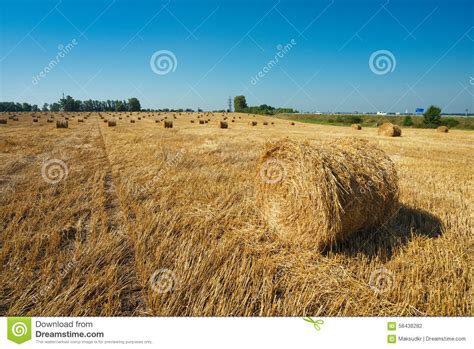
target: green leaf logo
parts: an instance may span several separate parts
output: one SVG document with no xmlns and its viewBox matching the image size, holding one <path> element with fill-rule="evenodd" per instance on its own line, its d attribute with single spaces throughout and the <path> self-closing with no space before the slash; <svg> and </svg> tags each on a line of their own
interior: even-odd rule
<svg viewBox="0 0 474 349">
<path fill-rule="evenodd" d="M 313 318 L 307 317 L 302 319 L 305 321 L 313 324 L 314 328 L 318 331 L 321 329 L 321 325 L 325 324 L 324 323 L 324 321 L 320 319 L 316 320 L 311 319 Z"/>
<path fill-rule="evenodd" d="M 18 344 L 24 343 L 32 338 L 31 323 L 31 317 L 7 317 L 7 337 L 9 340 Z"/>
</svg>

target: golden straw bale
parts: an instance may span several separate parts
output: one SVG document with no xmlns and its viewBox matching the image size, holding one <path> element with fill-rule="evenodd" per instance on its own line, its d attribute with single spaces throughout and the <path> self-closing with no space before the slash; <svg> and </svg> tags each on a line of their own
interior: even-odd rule
<svg viewBox="0 0 474 349">
<path fill-rule="evenodd" d="M 316 145 L 286 139 L 266 144 L 259 161 L 256 179 L 257 204 L 265 220 L 283 238 L 307 244 L 321 250 L 347 238 L 353 233 L 380 227 L 394 214 L 398 199 L 398 177 L 394 164 L 382 150 L 367 141 L 353 138 L 346 138 Z"/>
</svg>

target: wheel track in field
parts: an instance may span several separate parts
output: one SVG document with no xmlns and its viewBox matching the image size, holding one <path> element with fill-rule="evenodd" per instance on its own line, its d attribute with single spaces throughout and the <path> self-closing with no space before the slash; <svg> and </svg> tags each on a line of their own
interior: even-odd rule
<svg viewBox="0 0 474 349">
<path fill-rule="evenodd" d="M 105 166 L 105 173 L 103 185 L 105 198 L 104 209 L 107 215 L 108 234 L 117 234 L 122 237 L 124 255 L 117 256 L 120 261 L 119 265 L 122 269 L 120 272 L 126 273 L 129 281 L 125 286 L 123 292 L 125 297 L 121 296 L 122 315 L 133 315 L 139 312 L 143 307 L 140 285 L 135 266 L 135 249 L 134 244 L 129 235 L 127 229 L 127 215 L 124 214 L 123 206 L 117 193 L 116 186 L 117 181 L 112 170 L 112 166 L 107 149 L 104 136 L 101 129 L 99 120 L 97 122 L 97 127 L 99 135 L 99 145 L 102 151 L 102 155 Z M 122 278 L 121 274 L 118 278 Z"/>
</svg>

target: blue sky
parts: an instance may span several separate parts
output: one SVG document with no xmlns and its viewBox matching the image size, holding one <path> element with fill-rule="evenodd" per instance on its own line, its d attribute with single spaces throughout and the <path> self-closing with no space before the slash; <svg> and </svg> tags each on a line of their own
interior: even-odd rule
<svg viewBox="0 0 474 349">
<path fill-rule="evenodd" d="M 63 92 L 79 99 L 123 99 L 134 96 L 140 99 L 143 107 L 160 108 L 202 108 L 208 110 L 225 108 L 228 97 L 243 94 L 250 105 L 264 104 L 293 107 L 301 111 L 373 111 L 404 112 L 434 104 L 439 105 L 446 112 L 462 112 L 467 108 L 474 111 L 474 3 L 468 0 L 442 1 L 351 1 L 347 0 L 303 1 L 130 1 L 120 0 L 68 1 L 2 1 L 0 13 L 0 101 L 25 101 L 35 104 L 56 102 Z M 163 50 L 171 51 L 173 55 L 170 72 L 150 60 L 154 53 Z M 292 42 L 292 47 L 271 64 L 280 48 Z M 56 58 L 61 48 L 73 42 L 72 49 L 62 57 Z M 383 63 L 385 57 L 388 66 L 369 65 L 371 55 L 375 62 Z M 53 68 L 45 70 L 52 59 L 57 61 Z M 375 53 L 382 50 L 380 62 Z M 263 72 L 257 82 L 251 79 Z M 33 81 L 43 71 L 43 76 Z"/>
</svg>

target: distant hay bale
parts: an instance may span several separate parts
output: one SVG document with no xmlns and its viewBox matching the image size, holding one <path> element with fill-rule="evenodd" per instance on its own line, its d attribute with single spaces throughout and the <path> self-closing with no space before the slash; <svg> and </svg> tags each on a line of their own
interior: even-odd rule
<svg viewBox="0 0 474 349">
<path fill-rule="evenodd" d="M 252 126 L 256 126 L 257 125 L 257 121 L 251 121 L 249 124 Z"/>
<path fill-rule="evenodd" d="M 108 127 L 115 127 L 117 124 L 115 120 L 112 120 L 108 121 Z"/>
<path fill-rule="evenodd" d="M 234 123 L 235 121 L 236 120 L 232 119 L 231 122 Z"/>
<path fill-rule="evenodd" d="M 274 125 L 276 123 L 272 122 L 271 121 L 271 125 Z"/>
<path fill-rule="evenodd" d="M 155 120 L 155 123 L 157 123 L 161 122 L 161 120 Z"/>
<path fill-rule="evenodd" d="M 33 118 L 32 122 L 33 121 L 35 123 L 39 122 L 38 121 L 38 119 L 37 118 Z"/>
<path fill-rule="evenodd" d="M 220 121 L 219 126 L 219 128 L 226 129 L 228 128 L 228 123 L 225 121 Z"/>
<path fill-rule="evenodd" d="M 56 123 L 56 128 L 68 128 L 68 121 L 66 120 L 57 120 Z"/>
<path fill-rule="evenodd" d="M 16 116 L 15 116 L 11 119 L 14 121 L 19 121 L 19 118 Z"/>
<path fill-rule="evenodd" d="M 0 124 L 7 124 L 7 119 L 0 119 Z"/>
<path fill-rule="evenodd" d="M 352 123 L 351 128 L 357 130 L 361 130 L 362 128 L 363 127 L 359 124 L 353 124 Z"/>
<path fill-rule="evenodd" d="M 47 119 L 47 123 L 53 123 L 54 120 L 52 119 Z"/>
<path fill-rule="evenodd" d="M 119 117 L 119 120 L 122 120 L 122 117 Z"/>
<path fill-rule="evenodd" d="M 256 180 L 257 204 L 265 219 L 271 227 L 275 228 L 278 234 L 291 240 L 295 239 L 321 250 L 345 239 L 354 233 L 379 227 L 391 217 L 397 207 L 398 191 L 398 178 L 394 164 L 383 151 L 367 141 L 353 138 L 343 138 L 335 141 L 313 145 L 286 139 L 266 144 L 259 161 Z"/>
<path fill-rule="evenodd" d="M 164 128 L 173 128 L 173 121 L 165 121 L 164 124 Z"/>
<path fill-rule="evenodd" d="M 85 121 L 82 119 L 78 119 L 79 124 L 80 123 L 83 123 Z"/>
<path fill-rule="evenodd" d="M 268 124 L 269 123 L 265 121 L 264 120 L 263 125 L 267 126 Z"/>
<path fill-rule="evenodd" d="M 135 123 L 135 121 L 136 120 L 132 119 L 131 118 L 130 123 Z"/>
<path fill-rule="evenodd" d="M 447 126 L 440 126 L 436 128 L 436 131 L 439 132 L 444 133 L 448 133 L 449 130 Z"/>
<path fill-rule="evenodd" d="M 378 135 L 381 135 L 391 137 L 400 137 L 402 132 L 400 127 L 391 123 L 385 123 L 378 127 Z"/>
<path fill-rule="evenodd" d="M 293 122 L 291 122 L 291 125 L 294 126 L 296 124 Z"/>
<path fill-rule="evenodd" d="M 141 120 L 141 117 L 137 117 L 138 120 Z"/>
<path fill-rule="evenodd" d="M 199 124 L 205 124 L 205 120 L 200 119 L 199 122 Z"/>
<path fill-rule="evenodd" d="M 195 123 L 195 120 L 190 120 L 190 123 Z"/>
</svg>

